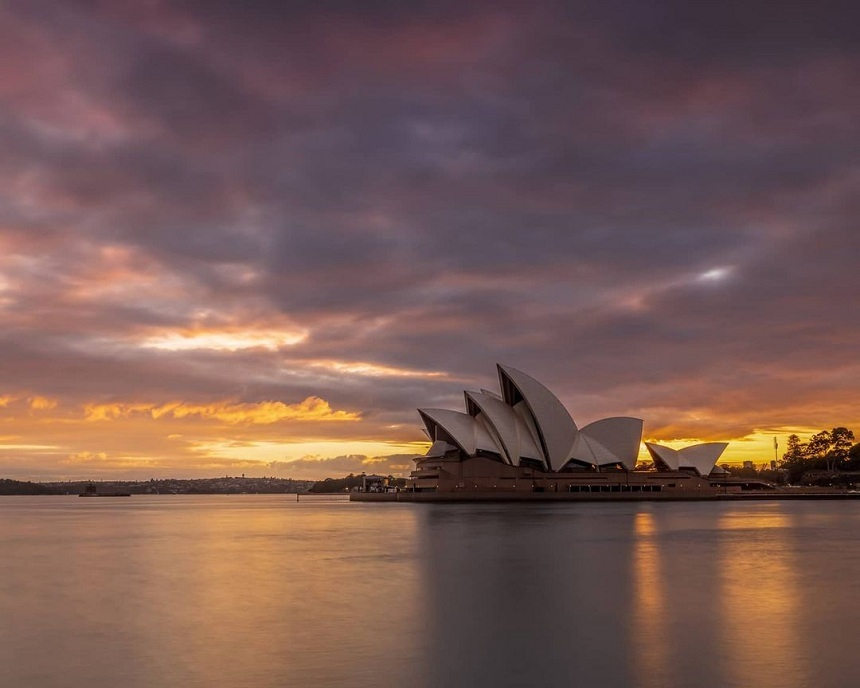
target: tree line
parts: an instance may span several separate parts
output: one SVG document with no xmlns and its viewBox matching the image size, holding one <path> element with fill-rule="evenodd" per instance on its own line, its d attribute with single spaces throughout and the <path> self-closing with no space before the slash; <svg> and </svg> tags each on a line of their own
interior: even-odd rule
<svg viewBox="0 0 860 688">
<path fill-rule="evenodd" d="M 329 478 L 316 482 L 309 490 L 310 493 L 319 493 L 323 494 L 330 493 L 348 492 L 354 489 L 363 488 L 365 475 L 367 474 L 363 473 L 356 475 L 352 473 L 342 478 Z M 388 487 L 398 487 L 402 489 L 406 487 L 407 482 L 405 478 L 396 478 L 389 474 L 386 478 Z"/>
<path fill-rule="evenodd" d="M 39 483 L 19 481 L 10 479 L 0 478 L 0 495 L 44 495 L 61 494 L 58 490 Z"/>
<path fill-rule="evenodd" d="M 829 431 L 824 430 L 814 435 L 806 442 L 801 442 L 796 433 L 789 436 L 785 452 L 779 466 L 788 473 L 788 480 L 792 483 L 799 481 L 806 472 L 814 470 L 835 473 L 839 471 L 860 471 L 860 443 L 855 443 L 854 431 L 844 427 L 836 427 Z"/>
</svg>

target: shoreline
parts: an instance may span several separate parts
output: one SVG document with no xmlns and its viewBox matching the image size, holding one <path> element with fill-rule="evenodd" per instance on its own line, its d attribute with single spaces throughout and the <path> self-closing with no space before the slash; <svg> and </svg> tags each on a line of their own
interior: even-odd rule
<svg viewBox="0 0 860 688">
<path fill-rule="evenodd" d="M 353 493 L 349 495 L 349 502 L 379 503 L 384 502 L 413 503 L 491 503 L 534 502 L 611 502 L 722 501 L 825 500 L 860 500 L 860 492 L 809 490 L 799 488 L 795 491 L 759 491 L 744 493 L 728 493 L 690 494 L 686 495 L 675 493 L 517 493 L 513 492 L 502 494 L 489 492 L 437 493 L 406 492 L 390 493 Z"/>
</svg>

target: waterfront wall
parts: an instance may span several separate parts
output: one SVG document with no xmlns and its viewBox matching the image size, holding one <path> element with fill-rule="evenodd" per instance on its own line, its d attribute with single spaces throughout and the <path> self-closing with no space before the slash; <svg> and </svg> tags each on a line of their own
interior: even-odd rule
<svg viewBox="0 0 860 688">
<path fill-rule="evenodd" d="M 860 493 L 845 491 L 800 488 L 783 491 L 779 490 L 739 492 L 704 491 L 683 493 L 675 492 L 651 493 L 533 493 L 516 492 L 502 493 L 480 492 L 443 493 L 425 492 L 371 493 L 352 493 L 349 501 L 360 502 L 446 503 L 471 503 L 536 502 L 613 502 L 642 501 L 729 501 L 770 500 L 860 500 Z"/>
</svg>

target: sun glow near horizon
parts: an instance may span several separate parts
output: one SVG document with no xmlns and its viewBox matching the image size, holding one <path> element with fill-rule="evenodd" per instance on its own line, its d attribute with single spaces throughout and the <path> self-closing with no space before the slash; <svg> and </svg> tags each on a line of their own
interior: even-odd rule
<svg viewBox="0 0 860 688">
<path fill-rule="evenodd" d="M 28 390 L 0 393 L 0 474 L 63 477 L 73 471 L 108 476 L 208 477 L 226 470 L 262 475 L 274 470 L 283 478 L 292 474 L 318 479 L 367 469 L 408 476 L 412 463 L 404 458 L 425 454 L 430 444 L 421 434 L 419 416 L 408 409 L 380 414 L 370 403 L 342 407 L 313 394 L 293 401 L 265 398 L 254 401 L 240 399 L 184 400 L 111 399 L 82 403 Z M 718 462 L 738 466 L 749 460 L 757 466 L 781 459 L 789 434 L 805 438 L 821 430 L 813 427 L 778 426 L 762 428 L 738 437 L 695 436 L 709 428 L 701 422 L 717 415 L 705 412 L 688 419 L 694 432 L 678 437 L 685 425 L 664 425 L 642 439 L 676 448 L 712 441 L 726 441 L 730 444 Z M 292 375 L 302 376 L 308 388 L 320 387 L 332 372 L 349 380 L 347 387 L 369 389 L 371 385 L 394 384 L 405 378 L 433 385 L 439 379 L 442 389 L 458 376 L 446 371 L 410 369 L 389 365 L 321 358 L 292 361 Z M 638 450 L 638 462 L 652 461 L 643 443 Z M 38 473 L 27 472 L 27 464 L 39 465 Z M 774 437 L 779 445 L 774 453 Z"/>
<path fill-rule="evenodd" d="M 304 437 L 287 438 L 280 419 L 269 420 L 265 409 L 252 405 L 242 409 L 184 406 L 168 408 L 141 406 L 91 408 L 89 419 L 65 420 L 47 442 L 36 439 L 44 435 L 45 425 L 35 418 L 18 433 L 0 436 L 0 465 L 4 474 L 12 473 L 32 479 L 84 477 L 88 475 L 149 477 L 210 477 L 228 472 L 316 479 L 363 471 L 407 476 L 414 466 L 410 458 L 424 454 L 431 444 L 420 436 L 416 422 L 414 432 L 397 423 L 389 438 L 384 428 L 368 426 L 361 419 L 348 416 L 322 422 L 340 427 L 354 426 L 358 432 L 334 438 L 312 419 L 302 423 Z M 718 463 L 738 466 L 749 460 L 758 466 L 774 460 L 774 436 L 779 442 L 777 459 L 781 458 L 789 434 L 806 438 L 818 430 L 810 428 L 790 427 L 755 432 L 745 437 L 724 439 L 730 444 Z M 707 440 L 643 438 L 678 449 Z M 29 456 L 43 466 L 38 473 L 21 471 Z M 638 454 L 640 463 L 652 461 L 643 443 Z M 136 448 L 129 453 L 130 442 Z M 157 424 L 166 424 L 162 431 Z"/>
<path fill-rule="evenodd" d="M 652 462 L 651 457 L 645 446 L 646 441 L 678 449 L 697 444 L 709 442 L 727 442 L 728 446 L 717 463 L 739 466 L 750 460 L 757 467 L 765 464 L 769 466 L 771 461 L 782 459 L 788 437 L 793 434 L 798 435 L 804 441 L 821 429 L 797 426 L 798 427 L 787 426 L 778 428 L 757 430 L 745 436 L 721 439 L 709 438 L 710 439 L 682 438 L 663 439 L 648 436 L 644 437 L 640 450 L 638 460 L 642 462 Z M 774 438 L 779 444 L 774 452 Z"/>
</svg>

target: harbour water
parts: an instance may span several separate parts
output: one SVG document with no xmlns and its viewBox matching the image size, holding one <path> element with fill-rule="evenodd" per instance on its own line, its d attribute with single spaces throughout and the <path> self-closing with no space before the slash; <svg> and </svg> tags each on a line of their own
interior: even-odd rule
<svg viewBox="0 0 860 688">
<path fill-rule="evenodd" d="M 407 686 L 411 688 L 531 686 L 673 688 L 700 687 L 822 688 L 860 685 L 860 504 L 854 502 L 453 504 L 366 504 L 295 500 L 290 496 L 137 496 L 122 500 L 83 500 L 76 497 L 0 497 L 0 688 L 331 687 Z"/>
</svg>

